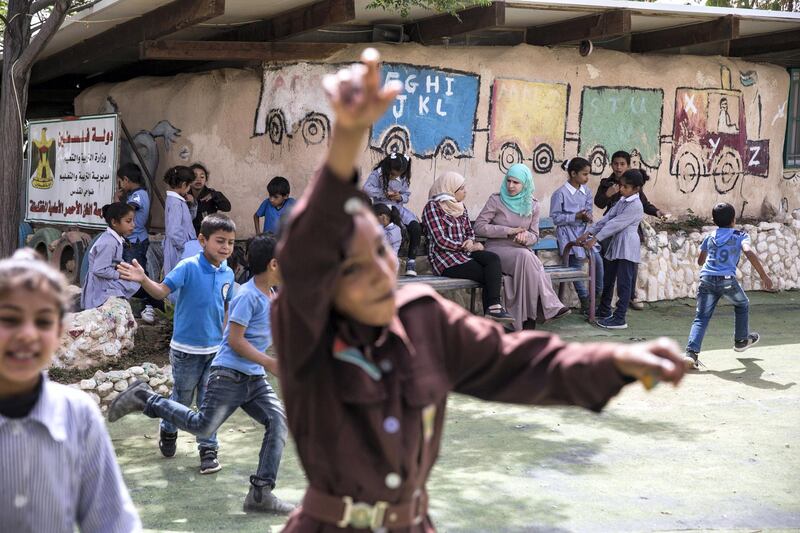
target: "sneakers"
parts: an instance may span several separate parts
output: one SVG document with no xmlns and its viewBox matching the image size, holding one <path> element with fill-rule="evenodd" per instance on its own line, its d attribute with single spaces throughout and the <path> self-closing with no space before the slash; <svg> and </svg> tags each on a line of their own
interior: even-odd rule
<svg viewBox="0 0 800 533">
<path fill-rule="evenodd" d="M 199 452 L 201 461 L 200 468 L 200 474 L 211 474 L 217 472 L 222 468 L 217 458 L 217 450 L 212 448 L 200 448 Z"/>
<path fill-rule="evenodd" d="M 625 321 L 620 319 L 616 319 L 612 316 L 607 318 L 597 319 L 596 324 L 600 327 L 607 329 L 627 329 L 628 325 Z"/>
<path fill-rule="evenodd" d="M 405 275 L 408 276 L 416 277 L 417 276 L 416 267 L 416 261 L 413 259 L 408 259 L 406 264 L 406 268 Z"/>
<path fill-rule="evenodd" d="M 629 308 L 636 310 L 643 310 L 644 308 L 644 303 L 641 301 L 637 299 L 631 299 L 629 303 Z"/>
<path fill-rule="evenodd" d="M 158 444 L 160 450 L 163 456 L 169 458 L 174 457 L 176 450 L 177 433 L 170 433 L 166 432 L 162 429 L 160 429 L 160 436 Z"/>
<path fill-rule="evenodd" d="M 500 308 L 490 309 L 484 314 L 484 316 L 502 324 L 513 323 L 515 319 L 502 307 L 498 307 Z"/>
<path fill-rule="evenodd" d="M 150 305 L 146 305 L 140 316 L 143 321 L 149 324 L 153 324 L 156 320 L 156 316 L 155 309 Z"/>
<path fill-rule="evenodd" d="M 603 313 L 600 308 L 597 308 L 595 312 L 595 321 L 610 319 L 612 316 L 612 312 L 610 311 Z"/>
<path fill-rule="evenodd" d="M 250 488 L 243 505 L 244 512 L 257 512 L 283 515 L 287 515 L 293 511 L 295 506 L 281 500 L 274 495 L 270 486 L 255 476 L 251 476 L 250 480 L 251 482 Z"/>
<path fill-rule="evenodd" d="M 562 307 L 557 313 L 557 314 L 552 317 L 551 318 L 546 320 L 546 322 L 551 322 L 559 319 L 571 314 L 571 310 L 570 309 L 566 307 Z"/>
<path fill-rule="evenodd" d="M 752 346 L 758 343 L 760 339 L 760 335 L 756 332 L 749 334 L 747 338 L 743 340 L 736 340 L 734 346 L 734 351 L 739 352 L 744 352 Z"/>
<path fill-rule="evenodd" d="M 698 353 L 687 349 L 685 352 L 683 360 L 685 364 L 686 369 L 699 369 L 699 362 Z"/>
<path fill-rule="evenodd" d="M 147 404 L 148 399 L 155 394 L 150 386 L 145 381 L 138 381 L 130 386 L 119 394 L 111 404 L 108 410 L 108 421 L 113 422 L 131 413 L 143 411 Z"/>
</svg>

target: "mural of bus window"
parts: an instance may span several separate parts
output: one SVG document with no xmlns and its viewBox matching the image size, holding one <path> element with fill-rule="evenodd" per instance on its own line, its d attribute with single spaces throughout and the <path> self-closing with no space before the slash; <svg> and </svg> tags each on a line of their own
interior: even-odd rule
<svg viewBox="0 0 800 533">
<path fill-rule="evenodd" d="M 420 158 L 440 157 L 444 159 L 473 157 L 474 136 L 480 79 L 478 75 L 457 71 L 415 65 L 386 63 L 381 66 L 382 81 L 399 80 L 403 85 L 403 89 L 385 114 L 374 124 L 370 134 L 369 147 L 383 154 L 395 152 L 414 155 Z"/>
<path fill-rule="evenodd" d="M 535 172 L 540 174 L 550 172 L 555 162 L 563 160 L 570 87 L 566 84 L 530 81 L 498 78 L 494 80 L 491 90 L 489 117 L 489 131 L 486 160 L 490 162 L 497 162 L 502 173 L 514 164 L 529 160 Z"/>
<path fill-rule="evenodd" d="M 590 161 L 592 175 L 602 175 L 609 171 L 611 155 L 616 151 L 623 150 L 631 153 L 634 166 L 642 166 L 654 170 L 661 165 L 661 149 L 660 134 L 662 121 L 664 92 L 660 89 L 621 87 L 584 87 L 581 97 L 579 154 Z"/>
</svg>

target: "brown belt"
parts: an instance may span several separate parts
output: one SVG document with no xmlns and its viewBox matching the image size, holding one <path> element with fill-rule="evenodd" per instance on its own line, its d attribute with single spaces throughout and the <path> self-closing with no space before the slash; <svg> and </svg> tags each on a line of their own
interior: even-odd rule
<svg viewBox="0 0 800 533">
<path fill-rule="evenodd" d="M 416 491 L 411 501 L 404 503 L 395 504 L 379 501 L 372 504 L 360 502 L 354 502 L 350 496 L 333 496 L 309 486 L 306 492 L 302 504 L 302 512 L 315 519 L 325 523 L 334 524 L 341 528 L 372 529 L 384 528 L 388 529 L 407 528 L 421 523 L 427 514 L 427 506 L 428 502 L 427 493 L 423 490 Z"/>
</svg>

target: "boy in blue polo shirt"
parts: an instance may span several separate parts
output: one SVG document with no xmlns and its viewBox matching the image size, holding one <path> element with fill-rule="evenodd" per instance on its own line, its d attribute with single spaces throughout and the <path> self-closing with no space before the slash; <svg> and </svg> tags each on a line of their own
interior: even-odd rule
<svg viewBox="0 0 800 533">
<path fill-rule="evenodd" d="M 137 279 L 148 293 L 155 298 L 162 299 L 173 293 L 177 293 L 172 338 L 170 344 L 170 358 L 174 382 L 171 399 L 185 406 L 191 406 L 195 390 L 197 395 L 196 405 L 201 406 L 205 397 L 210 369 L 222 341 L 225 316 L 231 299 L 234 274 L 225 262 L 235 247 L 235 225 L 231 219 L 221 214 L 212 214 L 204 218 L 198 240 L 203 252 L 180 261 L 160 284 L 148 278 L 138 261 L 134 260 L 133 264 L 122 263 L 118 268 L 123 279 Z M 222 469 L 217 458 L 218 442 L 215 434 L 197 439 L 201 461 L 200 474 L 210 474 Z M 161 421 L 159 447 L 164 457 L 173 457 L 176 451 L 177 427 L 165 419 Z"/>
<path fill-rule="evenodd" d="M 699 354 L 703 338 L 715 308 L 720 298 L 724 297 L 733 303 L 735 312 L 734 351 L 743 352 L 760 340 L 759 333 L 749 331 L 749 300 L 736 279 L 736 269 L 742 251 L 760 276 L 764 289 L 772 291 L 773 285 L 758 257 L 752 250 L 749 235 L 741 230 L 734 229 L 735 219 L 735 208 L 727 203 L 717 203 L 712 210 L 712 218 L 718 228 L 713 235 L 706 236 L 702 243 L 698 263 L 702 268 L 700 274 L 700 283 L 698 289 L 696 315 L 691 328 L 685 355 L 685 362 L 688 368 L 699 368 Z"/>
<path fill-rule="evenodd" d="M 250 477 L 250 487 L 244 502 L 244 511 L 287 514 L 293 510 L 294 506 L 279 499 L 273 494 L 280 462 L 288 433 L 285 413 L 281 402 L 265 378 L 266 371 L 278 375 L 278 361 L 265 353 L 272 342 L 270 312 L 274 288 L 282 282 L 275 254 L 276 241 L 272 236 L 261 235 L 252 239 L 248 247 L 248 262 L 254 277 L 242 286 L 232 302 L 228 323 L 225 329 L 223 343 L 213 362 L 208 383 L 208 392 L 198 412 L 155 394 L 146 382 L 140 382 L 123 391 L 114 401 L 108 410 L 108 421 L 113 422 L 123 416 L 137 411 L 153 418 L 159 417 L 199 436 L 213 434 L 239 406 L 265 428 L 256 474 Z"/>
</svg>

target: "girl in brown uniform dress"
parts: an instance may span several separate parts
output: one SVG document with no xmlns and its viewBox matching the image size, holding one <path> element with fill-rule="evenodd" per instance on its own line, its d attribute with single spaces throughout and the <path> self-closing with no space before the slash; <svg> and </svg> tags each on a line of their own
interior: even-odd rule
<svg viewBox="0 0 800 533">
<path fill-rule="evenodd" d="M 273 310 L 273 329 L 289 426 L 310 485 L 300 506 L 289 519 L 285 532 L 308 532 L 382 530 L 412 532 L 432 531 L 425 483 L 438 454 L 448 392 L 454 391 L 493 401 L 527 404 L 567 404 L 598 411 L 626 384 L 645 377 L 678 383 L 684 372 L 677 345 L 665 339 L 639 344 L 568 344 L 551 334 L 526 331 L 504 335 L 501 325 L 473 315 L 421 284 L 396 290 L 397 259 L 387 247 L 381 227 L 363 202 L 354 168 L 370 125 L 384 113 L 400 89 L 396 85 L 379 86 L 378 53 L 372 49 L 364 51 L 361 63 L 324 80 L 336 118 L 327 160 L 296 206 L 278 252 L 285 282 Z"/>
</svg>

